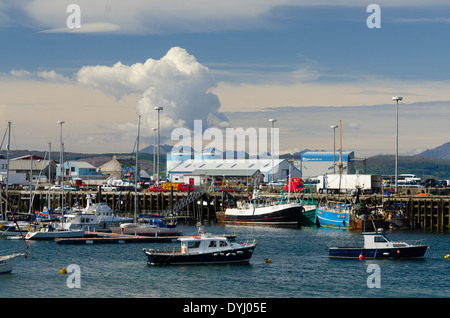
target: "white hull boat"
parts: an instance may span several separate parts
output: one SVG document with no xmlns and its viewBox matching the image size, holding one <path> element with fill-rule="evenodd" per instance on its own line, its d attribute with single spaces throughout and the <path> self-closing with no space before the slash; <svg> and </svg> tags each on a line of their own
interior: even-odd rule
<svg viewBox="0 0 450 318">
<path fill-rule="evenodd" d="M 80 238 L 84 237 L 85 230 L 69 230 L 53 229 L 53 230 L 46 228 L 40 230 L 36 231 L 31 231 L 26 234 L 25 237 L 26 240 L 54 240 L 58 238 Z"/>
<path fill-rule="evenodd" d="M 64 215 L 62 222 L 60 225 L 62 229 L 69 230 L 108 230 L 112 227 L 119 226 L 124 223 L 130 222 L 134 219 L 130 218 L 120 217 L 114 215 L 114 211 L 105 203 L 93 203 L 89 195 L 88 196 L 87 205 L 85 209 L 75 210 Z"/>
<path fill-rule="evenodd" d="M 0 274 L 4 274 L 9 273 L 12 271 L 17 261 L 20 256 L 25 256 L 26 258 L 29 254 L 28 252 L 26 253 L 17 253 L 9 255 L 4 256 L 0 256 Z"/>
</svg>

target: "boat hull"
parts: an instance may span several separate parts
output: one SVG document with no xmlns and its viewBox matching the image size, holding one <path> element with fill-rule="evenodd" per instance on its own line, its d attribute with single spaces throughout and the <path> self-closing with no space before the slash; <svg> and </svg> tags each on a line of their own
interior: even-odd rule
<svg viewBox="0 0 450 318">
<path fill-rule="evenodd" d="M 184 254 L 180 252 L 156 252 L 149 250 L 144 250 L 144 252 L 147 256 L 147 264 L 151 265 L 164 264 L 190 265 L 197 264 L 218 264 L 241 263 L 248 263 L 252 255 L 256 245 L 252 244 L 247 247 L 213 252 Z"/>
<path fill-rule="evenodd" d="M 57 238 L 80 238 L 84 237 L 85 230 L 75 230 L 73 231 L 51 231 L 45 232 L 47 231 L 28 232 L 25 237 L 28 240 L 53 240 Z"/>
<path fill-rule="evenodd" d="M 320 226 L 327 227 L 343 229 L 351 229 L 355 228 L 355 223 L 351 222 L 351 218 L 349 213 L 341 213 L 332 211 L 328 211 L 319 207 L 318 206 L 317 212 L 317 216 Z"/>
<path fill-rule="evenodd" d="M 304 210 L 300 218 L 300 225 L 305 226 L 313 226 L 317 225 L 317 206 L 310 206 L 306 205 L 308 206 L 303 206 Z"/>
<path fill-rule="evenodd" d="M 136 226 L 138 227 L 114 227 L 110 228 L 111 232 L 113 233 L 127 235 L 150 236 L 178 236 L 182 235 L 182 231 L 172 228 L 160 228 L 142 227 Z"/>
<path fill-rule="evenodd" d="M 274 206 L 252 209 L 227 209 L 223 216 L 218 218 L 219 222 L 234 223 L 256 224 L 277 225 L 298 225 L 303 211 L 301 204 L 287 204 L 289 205 L 278 206 Z"/>
<path fill-rule="evenodd" d="M 419 245 L 415 246 L 402 247 L 384 248 L 380 248 L 376 249 L 374 248 L 352 247 L 338 247 L 329 249 L 329 256 L 335 258 L 367 258 L 371 259 L 390 258 L 398 259 L 403 258 L 419 258 L 423 257 L 428 247 L 427 245 Z"/>
<path fill-rule="evenodd" d="M 14 254 L 6 256 L 1 256 L 0 259 L 0 274 L 5 274 L 10 273 L 13 269 L 16 263 L 19 256 L 27 255 L 24 253 L 17 253 L 19 254 Z"/>
</svg>

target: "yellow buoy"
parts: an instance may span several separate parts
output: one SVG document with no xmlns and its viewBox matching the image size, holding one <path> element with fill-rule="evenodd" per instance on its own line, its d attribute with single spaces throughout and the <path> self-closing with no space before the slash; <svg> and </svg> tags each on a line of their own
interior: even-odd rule
<svg viewBox="0 0 450 318">
<path fill-rule="evenodd" d="M 446 258 L 450 258 L 450 254 L 447 254 L 443 257 Z"/>
<path fill-rule="evenodd" d="M 60 271 L 60 274 L 64 274 L 63 275 L 67 273 L 67 269 L 66 268 L 62 268 Z"/>
<path fill-rule="evenodd" d="M 273 261 L 269 258 L 264 261 L 268 264 L 272 262 Z"/>
</svg>

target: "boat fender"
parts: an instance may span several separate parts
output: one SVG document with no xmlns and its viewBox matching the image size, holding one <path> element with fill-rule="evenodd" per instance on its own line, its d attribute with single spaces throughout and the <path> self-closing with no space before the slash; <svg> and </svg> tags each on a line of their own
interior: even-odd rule
<svg viewBox="0 0 450 318">
<path fill-rule="evenodd" d="M 362 254 L 359 255 L 359 260 L 363 260 L 363 258 L 364 258 Z"/>
<path fill-rule="evenodd" d="M 397 250 L 397 254 L 400 254 L 400 250 Z"/>
</svg>

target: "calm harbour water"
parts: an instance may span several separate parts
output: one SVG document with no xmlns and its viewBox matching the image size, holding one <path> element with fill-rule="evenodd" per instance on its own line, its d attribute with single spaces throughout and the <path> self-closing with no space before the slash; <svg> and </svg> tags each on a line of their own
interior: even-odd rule
<svg viewBox="0 0 450 318">
<path fill-rule="evenodd" d="M 342 297 L 385 298 L 446 298 L 450 296 L 450 260 L 443 257 L 450 252 L 450 233 L 425 233 L 421 231 L 388 231 L 389 237 L 397 241 L 419 241 L 430 246 L 423 259 L 409 260 L 351 260 L 329 259 L 328 248 L 334 246 L 361 245 L 363 239 L 359 232 L 324 228 L 304 227 L 300 229 L 254 226 L 209 225 L 205 227 L 208 232 L 216 234 L 233 233 L 237 235 L 236 241 L 256 239 L 258 244 L 249 265 L 239 265 L 152 266 L 146 264 L 146 258 L 141 249 L 145 247 L 161 248 L 169 243 L 150 244 L 146 243 L 85 245 L 62 245 L 46 241 L 31 241 L 29 249 L 32 255 L 27 259 L 20 258 L 11 274 L 0 275 L 0 298 L 36 297 L 41 298 L 116 298 L 148 298 L 255 298 L 338 298 Z M 58 270 L 74 263 L 80 267 L 80 288 L 69 288 L 67 284 L 69 274 L 63 275 Z M 0 255 L 24 251 L 24 242 L 20 240 L 8 240 L 3 237 L 0 241 Z M 369 264 L 378 264 L 380 288 L 369 288 L 367 283 L 372 271 L 367 272 Z M 186 235 L 196 234 L 195 226 L 180 226 Z M 273 261 L 269 264 L 264 261 L 268 258 Z"/>
</svg>

